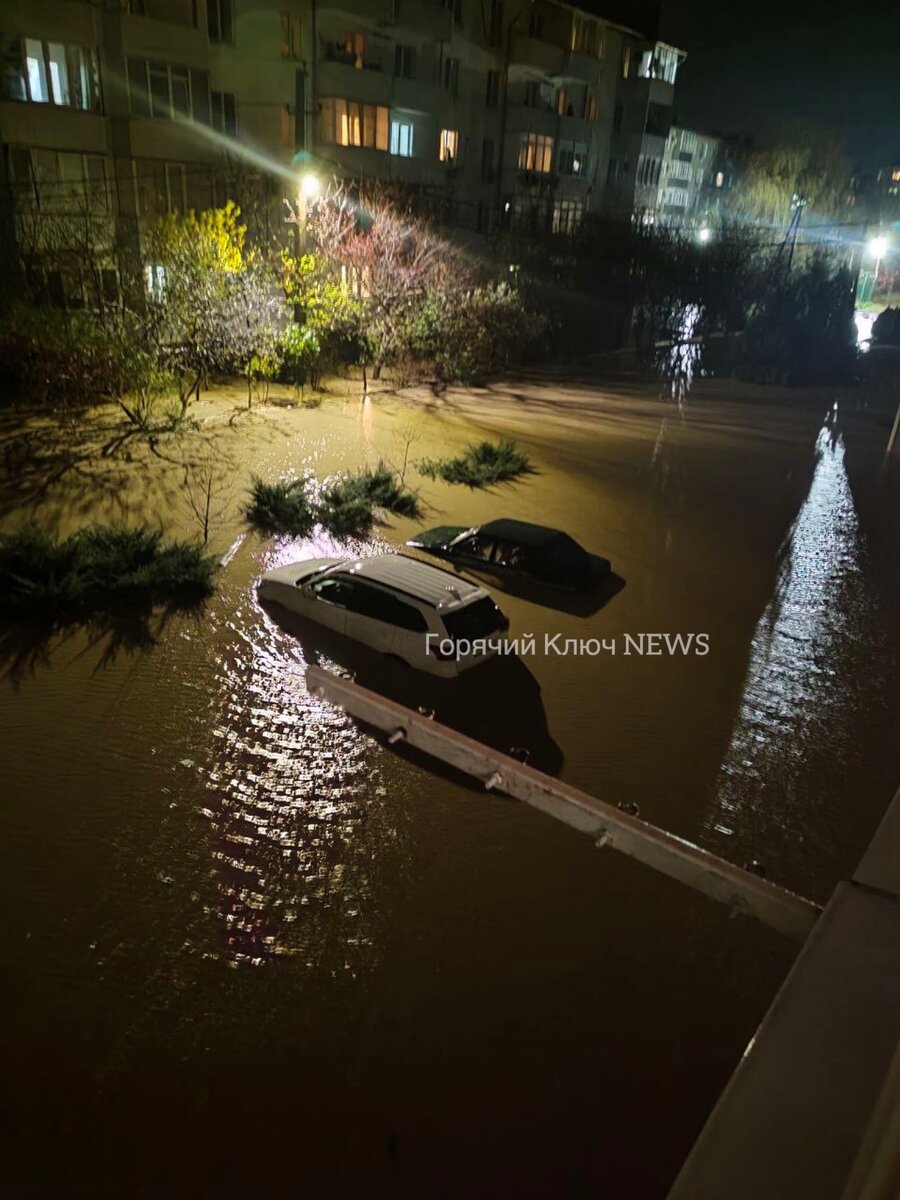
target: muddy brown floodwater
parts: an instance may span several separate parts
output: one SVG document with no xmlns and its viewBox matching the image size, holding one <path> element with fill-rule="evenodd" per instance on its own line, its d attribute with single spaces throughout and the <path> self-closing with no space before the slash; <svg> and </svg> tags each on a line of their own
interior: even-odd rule
<svg viewBox="0 0 900 1200">
<path fill-rule="evenodd" d="M 345 1195 L 599 1195 L 620 1200 L 661 1199 L 791 963 L 795 946 L 508 800 L 395 754 L 303 688 L 307 661 L 372 673 L 372 665 L 259 607 L 254 582 L 269 565 L 340 548 L 326 539 L 262 539 L 243 531 L 237 510 L 248 475 L 309 467 L 320 475 L 383 457 L 407 466 L 429 509 L 421 522 L 396 519 L 356 551 L 398 547 L 419 527 L 509 516 L 560 526 L 612 562 L 625 587 L 593 613 L 497 593 L 516 633 L 616 640 L 615 656 L 529 656 L 475 712 L 485 740 L 543 743 L 564 778 L 740 863 L 759 859 L 770 877 L 821 901 L 856 862 L 899 781 L 897 469 L 880 473 L 887 429 L 849 397 L 698 388 L 680 408 L 639 389 L 548 381 L 455 393 L 327 399 L 318 410 L 267 408 L 227 421 L 236 392 L 203 402 L 197 413 L 232 472 L 230 506 L 213 539 L 227 561 L 204 615 L 174 619 L 143 649 L 82 633 L 27 648 L 14 633 L 3 638 L 2 960 L 5 968 L 4 1177 L 16 1196 Z M 173 440 L 123 465 L 120 454 L 71 469 L 33 497 L 37 518 L 68 528 L 91 518 L 163 518 L 170 532 L 190 528 L 180 485 L 182 444 Z M 481 434 L 513 434 L 529 452 L 537 474 L 479 493 L 420 480 L 412 463 L 449 452 Z M 625 633 L 708 633 L 709 655 L 624 656 Z M 404 682 L 410 702 L 431 694 L 426 680 Z"/>
</svg>

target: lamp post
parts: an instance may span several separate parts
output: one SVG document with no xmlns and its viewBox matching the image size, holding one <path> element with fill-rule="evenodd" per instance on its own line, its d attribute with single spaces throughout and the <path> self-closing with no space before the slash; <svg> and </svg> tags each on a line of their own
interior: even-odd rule
<svg viewBox="0 0 900 1200">
<path fill-rule="evenodd" d="M 867 248 L 869 253 L 875 260 L 875 266 L 873 278 L 873 293 L 877 284 L 878 276 L 882 260 L 887 254 L 890 248 L 890 240 L 884 235 L 877 235 L 869 240 Z"/>
<path fill-rule="evenodd" d="M 302 176 L 299 184 L 297 196 L 297 255 L 298 259 L 306 251 L 308 227 L 308 209 L 310 201 L 314 200 L 320 190 L 320 184 L 318 178 L 309 172 Z"/>
</svg>

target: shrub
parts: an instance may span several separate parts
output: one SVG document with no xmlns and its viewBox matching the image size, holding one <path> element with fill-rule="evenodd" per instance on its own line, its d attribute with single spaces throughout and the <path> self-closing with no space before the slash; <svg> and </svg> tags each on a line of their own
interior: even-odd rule
<svg viewBox="0 0 900 1200">
<path fill-rule="evenodd" d="M 546 318 L 529 312 L 519 291 L 504 283 L 458 292 L 441 290 L 429 292 L 413 319 L 409 337 L 412 348 L 420 355 L 432 361 L 439 377 L 446 381 L 456 380 L 467 382 L 504 368 L 522 356 L 530 345 L 541 340 L 547 328 Z"/>
<path fill-rule="evenodd" d="M 118 609 L 146 609 L 162 605 L 172 608 L 186 608 L 200 602 L 212 592 L 215 561 L 197 545 L 182 542 L 164 543 L 160 533 L 147 528 L 89 527 L 64 540 L 31 525 L 0 537 L 0 612 L 6 618 L 49 617 L 58 620 L 84 618 Z"/>
<path fill-rule="evenodd" d="M 252 496 L 250 504 L 245 508 L 245 515 L 252 526 L 262 533 L 283 533 L 295 536 L 307 536 L 316 522 L 316 512 L 308 491 L 307 479 L 297 479 L 270 484 L 254 477 L 251 489 Z"/>
<path fill-rule="evenodd" d="M 508 480 L 533 471 L 532 466 L 526 456 L 520 452 L 513 441 L 505 440 L 497 443 L 485 442 L 470 445 L 457 458 L 442 460 L 423 460 L 419 465 L 419 471 L 428 477 L 455 484 L 462 484 L 474 488 Z"/>
<path fill-rule="evenodd" d="M 417 516 L 420 510 L 417 494 L 404 486 L 398 475 L 381 461 L 374 469 L 366 467 L 352 475 L 346 475 L 324 489 L 322 493 L 318 516 L 324 526 L 337 535 L 352 535 L 366 532 L 373 524 L 375 507 L 406 516 Z"/>
</svg>

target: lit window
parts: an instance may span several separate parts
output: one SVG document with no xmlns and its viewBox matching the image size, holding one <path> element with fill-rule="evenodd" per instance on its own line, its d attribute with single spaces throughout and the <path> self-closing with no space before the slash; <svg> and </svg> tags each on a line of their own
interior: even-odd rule
<svg viewBox="0 0 900 1200">
<path fill-rule="evenodd" d="M 596 121 L 598 110 L 598 104 L 596 94 L 590 89 L 586 89 L 585 95 L 584 118 L 589 121 Z"/>
<path fill-rule="evenodd" d="M 455 130 L 443 129 L 440 134 L 439 153 L 439 160 L 442 162 L 455 163 L 458 156 L 458 147 L 459 133 Z"/>
<path fill-rule="evenodd" d="M 891 177 L 893 181 L 900 182 L 900 169 L 893 169 Z"/>
<path fill-rule="evenodd" d="M 49 97 L 42 42 L 32 39 L 26 39 L 26 62 L 28 81 L 29 97 L 33 102 L 48 103 Z"/>
<path fill-rule="evenodd" d="M 413 127 L 411 123 L 392 119 L 391 126 L 390 151 L 391 155 L 403 157 L 411 157 L 413 153 Z"/>
<path fill-rule="evenodd" d="M 368 105 L 342 99 L 324 99 L 321 103 L 321 130 L 323 141 L 341 146 L 370 148 L 384 151 L 388 150 L 388 109 L 383 106 Z"/>
<path fill-rule="evenodd" d="M 66 61 L 65 47 L 58 43 L 48 43 L 47 50 L 47 61 L 49 66 L 50 80 L 50 89 L 53 101 L 57 105 L 69 106 L 70 100 L 68 73 Z"/>
<path fill-rule="evenodd" d="M 526 133 L 521 135 L 520 149 L 518 163 L 520 169 L 548 174 L 551 170 L 554 138 L 548 136 Z"/>
<path fill-rule="evenodd" d="M 569 101 L 568 91 L 564 88 L 559 88 L 556 93 L 556 110 L 559 116 L 573 115 Z"/>
</svg>

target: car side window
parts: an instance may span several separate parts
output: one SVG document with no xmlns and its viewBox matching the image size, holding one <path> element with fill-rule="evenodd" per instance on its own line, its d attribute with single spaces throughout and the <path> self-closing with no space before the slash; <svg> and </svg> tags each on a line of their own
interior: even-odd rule
<svg viewBox="0 0 900 1200">
<path fill-rule="evenodd" d="M 427 623 L 422 613 L 386 591 L 368 585 L 360 581 L 353 581 L 352 594 L 348 607 L 355 612 L 390 625 L 413 631 L 426 631 Z"/>
<path fill-rule="evenodd" d="M 453 554 L 485 561 L 490 561 L 494 545 L 494 540 L 475 535 L 456 544 L 453 548 Z"/>
<path fill-rule="evenodd" d="M 526 560 L 526 552 L 524 547 L 510 542 L 499 541 L 494 560 L 498 565 L 510 568 L 521 568 L 525 566 Z"/>
<path fill-rule="evenodd" d="M 327 579 L 312 585 L 312 590 L 318 600 L 344 608 L 350 607 L 350 599 L 354 586 L 346 581 L 333 579 Z"/>
</svg>

